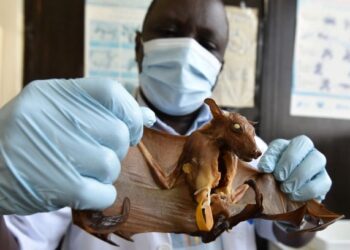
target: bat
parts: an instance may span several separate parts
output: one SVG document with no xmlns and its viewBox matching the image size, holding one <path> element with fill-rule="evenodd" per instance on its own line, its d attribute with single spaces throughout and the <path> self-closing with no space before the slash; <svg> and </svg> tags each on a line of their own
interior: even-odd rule
<svg viewBox="0 0 350 250">
<path fill-rule="evenodd" d="M 223 232 L 230 229 L 242 221 L 254 218 L 259 218 L 286 222 L 296 227 L 305 226 L 298 230 L 293 233 L 321 230 L 345 216 L 329 211 L 321 204 L 315 200 L 300 202 L 290 200 L 287 195 L 280 190 L 280 184 L 275 179 L 272 174 L 262 173 L 250 166 L 248 162 L 259 157 L 261 153 L 256 144 L 254 123 L 237 113 L 231 113 L 223 111 L 217 106 L 214 100 L 208 98 L 204 101 L 210 108 L 213 118 L 209 123 L 187 136 L 177 136 L 146 128 L 141 141 L 137 146 L 130 148 L 126 157 L 122 163 L 121 173 L 114 185 L 118 191 L 118 197 L 114 204 L 103 211 L 73 211 L 73 222 L 88 232 L 105 241 L 117 245 L 109 240 L 108 235 L 112 233 L 131 241 L 134 234 L 149 232 L 182 233 L 201 237 L 203 242 L 209 242 L 214 240 Z"/>
</svg>

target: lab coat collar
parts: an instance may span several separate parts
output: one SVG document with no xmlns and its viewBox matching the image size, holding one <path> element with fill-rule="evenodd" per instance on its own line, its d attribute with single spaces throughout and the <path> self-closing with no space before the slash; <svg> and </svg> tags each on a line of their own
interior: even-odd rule
<svg viewBox="0 0 350 250">
<path fill-rule="evenodd" d="M 201 127 L 212 119 L 212 113 L 211 115 L 210 109 L 207 105 L 203 104 L 201 108 L 197 117 L 189 129 L 186 133 L 186 136 L 190 134 Z M 156 123 L 154 124 L 152 128 L 169 133 L 169 134 L 178 135 L 180 134 L 160 119 L 157 117 L 156 119 Z M 147 104 L 143 98 L 140 92 L 140 91 L 139 87 L 135 92 L 135 97 L 138 102 L 141 106 L 148 106 Z"/>
</svg>

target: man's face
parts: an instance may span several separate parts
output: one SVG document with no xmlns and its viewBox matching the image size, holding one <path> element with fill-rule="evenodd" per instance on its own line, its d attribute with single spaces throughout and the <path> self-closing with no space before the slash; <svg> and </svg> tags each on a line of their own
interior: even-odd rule
<svg viewBox="0 0 350 250">
<path fill-rule="evenodd" d="M 145 42 L 153 39 L 162 38 L 168 38 L 189 37 L 194 39 L 216 57 L 221 62 L 223 63 L 224 55 L 228 40 L 228 25 L 224 8 L 220 0 L 157 0 L 155 4 L 144 23 L 142 34 L 142 40 Z M 141 66 L 143 57 L 143 51 L 140 34 L 136 39 L 137 43 L 136 51 L 138 64 Z"/>
</svg>

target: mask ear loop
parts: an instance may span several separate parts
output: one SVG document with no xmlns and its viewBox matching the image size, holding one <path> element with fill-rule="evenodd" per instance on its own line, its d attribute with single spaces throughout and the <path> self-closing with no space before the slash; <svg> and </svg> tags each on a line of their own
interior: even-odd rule
<svg viewBox="0 0 350 250">
<path fill-rule="evenodd" d="M 224 58 L 221 63 L 221 67 L 219 72 L 216 78 L 215 82 L 216 83 L 212 86 L 211 91 L 213 94 L 214 90 L 218 83 L 220 75 L 224 67 L 225 62 Z"/>
<path fill-rule="evenodd" d="M 142 36 L 143 38 L 141 31 L 137 30 L 136 32 L 135 39 L 135 58 L 138 68 L 139 73 L 143 72 L 142 71 L 142 63 L 144 56 L 144 42 Z"/>
</svg>

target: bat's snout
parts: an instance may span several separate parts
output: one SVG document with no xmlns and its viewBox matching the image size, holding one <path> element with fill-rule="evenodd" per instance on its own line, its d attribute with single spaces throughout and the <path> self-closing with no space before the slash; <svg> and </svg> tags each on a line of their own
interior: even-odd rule
<svg viewBox="0 0 350 250">
<path fill-rule="evenodd" d="M 256 149 L 253 153 L 253 158 L 255 159 L 259 158 L 262 154 L 262 152 L 258 149 Z"/>
<path fill-rule="evenodd" d="M 236 153 L 241 160 L 248 162 L 253 161 L 251 160 L 259 158 L 262 154 L 262 152 L 258 149 L 254 149 L 252 150 L 248 150 L 250 151 L 240 154 Z"/>
</svg>

